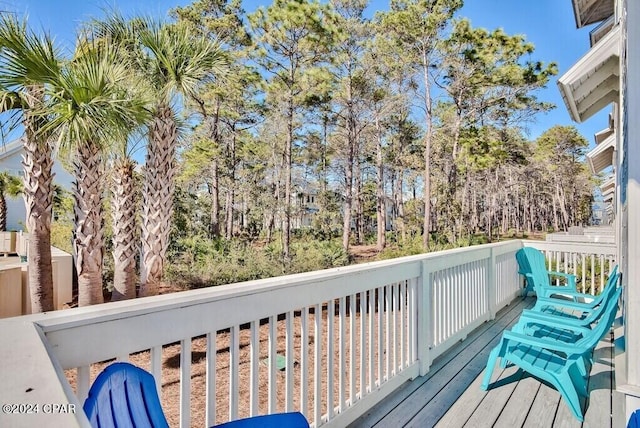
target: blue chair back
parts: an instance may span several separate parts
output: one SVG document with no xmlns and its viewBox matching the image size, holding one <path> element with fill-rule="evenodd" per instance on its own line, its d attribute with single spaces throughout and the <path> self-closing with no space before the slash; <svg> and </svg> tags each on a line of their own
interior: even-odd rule
<svg viewBox="0 0 640 428">
<path fill-rule="evenodd" d="M 128 363 L 121 362 L 112 364 L 104 369 L 95 380 L 84 403 L 83 408 L 93 428 L 144 427 L 164 428 L 169 426 L 162 410 L 153 376 L 145 370 Z"/>
</svg>

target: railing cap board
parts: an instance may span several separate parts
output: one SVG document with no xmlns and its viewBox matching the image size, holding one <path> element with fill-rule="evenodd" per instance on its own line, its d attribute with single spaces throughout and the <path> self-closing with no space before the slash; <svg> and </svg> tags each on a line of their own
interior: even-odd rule
<svg viewBox="0 0 640 428">
<path fill-rule="evenodd" d="M 342 278 L 347 275 L 371 272 L 382 272 L 390 267 L 405 266 L 414 262 L 436 260 L 442 258 L 448 259 L 460 253 L 468 253 L 470 250 L 480 252 L 493 247 L 496 254 L 505 253 L 521 247 L 519 240 L 513 240 L 504 242 L 474 246 L 385 260 L 323 270 L 230 284 L 196 290 L 192 290 L 105 304 L 39 314 L 27 315 L 22 318 L 26 321 L 35 322 L 42 326 L 45 332 L 68 327 L 73 325 L 75 320 L 82 321 L 88 318 L 107 318 L 111 315 L 117 316 L 126 310 L 139 310 L 146 313 L 153 308 L 160 310 L 175 307 L 181 307 L 258 293 L 281 288 L 290 288 L 308 284 L 316 284 Z M 404 275 L 396 280 L 410 279 L 413 275 Z M 368 284 L 363 289 L 373 288 Z"/>
<path fill-rule="evenodd" d="M 14 414 L 0 413 L 0 426 L 23 427 L 89 427 L 79 402 L 67 382 L 63 372 L 47 345 L 43 334 L 35 324 L 19 318 L 4 321 L 0 331 L 0 359 L 2 366 L 0 373 L 0 403 L 5 404 L 27 404 L 39 406 L 37 413 L 27 414 Z M 76 413 L 52 413 L 43 408 L 44 404 L 74 404 Z"/>
<path fill-rule="evenodd" d="M 576 253 L 588 253 L 608 255 L 616 255 L 617 248 L 615 244 L 607 243 L 588 243 L 580 242 L 582 243 L 560 242 L 548 241 L 526 240 L 522 240 L 523 245 L 543 250 Z"/>
</svg>

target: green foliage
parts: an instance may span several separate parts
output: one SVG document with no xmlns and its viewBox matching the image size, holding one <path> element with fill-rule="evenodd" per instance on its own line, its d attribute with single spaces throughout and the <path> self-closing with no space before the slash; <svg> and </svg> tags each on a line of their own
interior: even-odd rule
<svg viewBox="0 0 640 428">
<path fill-rule="evenodd" d="M 320 241 L 305 239 L 293 243 L 292 248 L 293 259 L 288 270 L 284 269 L 281 258 L 282 249 L 279 244 L 273 243 L 262 248 L 257 245 L 237 239 L 229 240 L 218 239 L 213 240 L 197 235 L 178 239 L 172 248 L 169 257 L 172 261 L 165 269 L 167 280 L 186 288 L 198 288 L 272 277 L 288 273 L 297 273 L 348 265 L 348 256 L 337 241 Z"/>
<path fill-rule="evenodd" d="M 52 221 L 51 228 L 51 245 L 64 251 L 69 254 L 73 254 L 72 238 L 73 236 L 73 222 L 67 219 L 58 220 Z"/>
</svg>

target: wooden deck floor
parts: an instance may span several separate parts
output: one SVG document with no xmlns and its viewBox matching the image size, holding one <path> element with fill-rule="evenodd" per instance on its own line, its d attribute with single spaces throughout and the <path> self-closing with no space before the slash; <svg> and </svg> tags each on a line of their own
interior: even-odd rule
<svg viewBox="0 0 640 428">
<path fill-rule="evenodd" d="M 565 402 L 553 387 L 548 386 L 512 367 L 503 370 L 498 366 L 494 371 L 492 382 L 500 380 L 499 385 L 485 392 L 479 388 L 489 352 L 499 341 L 502 331 L 516 322 L 523 308 L 532 306 L 536 299 L 529 298 L 523 301 L 516 301 L 501 311 L 493 321 L 486 323 L 476 330 L 465 340 L 434 361 L 429 373 L 406 383 L 362 417 L 354 422 L 351 427 L 377 427 L 382 428 L 417 427 L 509 427 L 611 427 L 613 376 L 613 351 L 612 335 L 607 335 L 597 348 L 589 382 L 590 397 L 587 405 L 584 425 L 574 418 Z"/>
</svg>

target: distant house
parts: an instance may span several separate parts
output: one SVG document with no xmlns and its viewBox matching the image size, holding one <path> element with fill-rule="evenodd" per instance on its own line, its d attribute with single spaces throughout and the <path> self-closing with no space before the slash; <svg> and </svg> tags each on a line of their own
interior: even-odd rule
<svg viewBox="0 0 640 428">
<path fill-rule="evenodd" d="M 306 189 L 297 192 L 294 204 L 294 211 L 292 217 L 292 229 L 309 228 L 313 226 L 314 217 L 318 214 L 321 208 L 318 190 Z M 386 224 L 385 227 L 387 231 L 391 230 L 394 225 L 394 220 L 396 216 L 393 209 L 393 201 L 390 197 L 385 197 Z M 344 208 L 343 200 L 345 196 L 335 191 L 334 196 L 338 202 L 338 209 L 342 215 Z M 352 215 L 351 224 L 351 228 L 355 229 L 355 219 Z M 337 226 L 342 228 L 342 223 L 338 223 Z M 371 228 L 375 229 L 375 223 Z"/>
<path fill-rule="evenodd" d="M 5 171 L 17 177 L 23 177 L 23 168 L 22 164 L 24 151 L 22 138 L 5 145 L 0 145 L 0 171 Z M 7 230 L 25 230 L 26 211 L 22 195 L 15 198 L 7 197 Z M 69 190 L 74 179 L 72 175 L 63 168 L 59 161 L 55 161 L 53 167 L 54 179 L 54 183 L 65 189 Z"/>
</svg>

